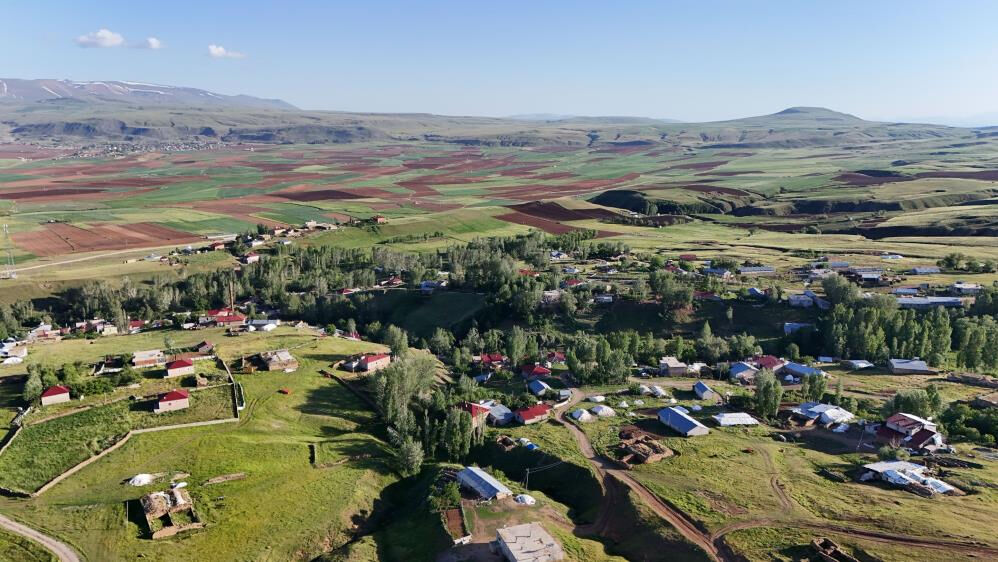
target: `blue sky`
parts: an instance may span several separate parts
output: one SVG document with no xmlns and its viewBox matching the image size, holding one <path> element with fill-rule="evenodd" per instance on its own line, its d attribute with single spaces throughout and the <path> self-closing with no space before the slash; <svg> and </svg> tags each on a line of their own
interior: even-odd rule
<svg viewBox="0 0 998 562">
<path fill-rule="evenodd" d="M 284 2 L 172 1 L 162 3 L 12 1 L 4 2 L 4 31 L 0 36 L 0 76 L 14 78 L 118 79 L 199 87 L 215 91 L 281 98 L 303 108 L 385 112 L 427 112 L 464 115 L 506 115 L 528 113 L 641 116 L 710 120 L 768 113 L 793 105 L 819 105 L 869 118 L 957 120 L 962 118 L 998 120 L 998 2 L 804 1 L 589 2 L 533 1 Z M 148 48 L 153 37 L 161 48 Z"/>
</svg>

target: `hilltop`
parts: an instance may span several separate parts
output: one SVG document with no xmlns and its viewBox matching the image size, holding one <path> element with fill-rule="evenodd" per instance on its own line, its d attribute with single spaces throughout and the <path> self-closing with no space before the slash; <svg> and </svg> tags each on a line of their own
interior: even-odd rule
<svg viewBox="0 0 998 562">
<path fill-rule="evenodd" d="M 422 141 L 469 146 L 618 146 L 638 143 L 669 148 L 802 148 L 812 146 L 841 146 L 882 141 L 970 137 L 974 130 L 934 125 L 874 122 L 820 107 L 793 107 L 768 115 L 708 123 L 689 123 L 643 117 L 536 114 L 502 118 L 421 114 L 357 113 L 301 110 L 281 100 L 263 99 L 245 95 L 224 95 L 194 88 L 116 81 L 77 82 L 62 80 L 30 80 L 0 79 L 0 139 L 70 145 L 97 142 L 151 143 L 181 141 L 288 143 L 340 143 L 390 141 Z"/>
<path fill-rule="evenodd" d="M 296 110 L 295 106 L 281 100 L 260 98 L 246 95 L 226 95 L 196 88 L 125 81 L 77 81 L 50 79 L 36 79 L 32 80 L 0 78 L 0 103 L 27 104 L 77 104 L 94 105 L 101 104 L 124 105 L 157 105 L 187 107 L 233 107 L 267 109 Z"/>
</svg>

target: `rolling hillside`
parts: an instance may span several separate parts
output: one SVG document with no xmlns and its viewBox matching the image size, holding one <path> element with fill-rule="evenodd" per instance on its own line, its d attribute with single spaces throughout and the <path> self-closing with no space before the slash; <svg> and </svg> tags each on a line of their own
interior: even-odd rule
<svg viewBox="0 0 998 562">
<path fill-rule="evenodd" d="M 198 89 L 124 82 L 85 82 L 0 79 L 0 139 L 65 144 L 114 141 L 155 143 L 182 140 L 211 140 L 227 142 L 301 143 L 343 143 L 381 141 L 422 141 L 469 146 L 526 146 L 623 147 L 644 145 L 671 149 L 694 148 L 803 148 L 815 146 L 848 146 L 899 140 L 942 139 L 975 139 L 988 131 L 921 124 L 871 122 L 823 108 L 795 107 L 774 114 L 720 122 L 688 123 L 637 117 L 521 116 L 505 118 L 419 114 L 379 114 L 300 110 L 284 102 L 244 96 L 226 96 Z"/>
</svg>

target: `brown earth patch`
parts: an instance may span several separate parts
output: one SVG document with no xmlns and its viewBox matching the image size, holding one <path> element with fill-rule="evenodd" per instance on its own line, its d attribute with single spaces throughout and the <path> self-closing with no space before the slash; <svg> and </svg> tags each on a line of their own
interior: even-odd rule
<svg viewBox="0 0 998 562">
<path fill-rule="evenodd" d="M 672 166 L 667 169 L 679 170 L 677 169 L 700 170 L 709 170 L 725 164 L 729 162 L 727 159 L 722 161 L 697 162 L 681 164 Z"/>
<path fill-rule="evenodd" d="M 516 212 L 556 221 L 566 221 L 596 219 L 609 219 L 618 218 L 622 215 L 609 210 L 597 208 L 585 209 L 570 209 L 554 202 L 531 202 L 508 207 Z"/>
<path fill-rule="evenodd" d="M 139 223 L 120 225 L 105 224 L 93 226 L 89 229 L 63 223 L 51 223 L 36 231 L 15 233 L 12 237 L 16 245 L 33 254 L 40 256 L 50 256 L 70 253 L 160 246 L 191 243 L 201 240 L 199 236 L 151 223 Z"/>
<path fill-rule="evenodd" d="M 363 196 L 351 192 L 333 189 L 320 189 L 318 190 L 291 192 L 286 191 L 270 194 L 270 196 L 302 202 L 308 202 L 328 200 L 350 200 L 363 198 Z"/>
<path fill-rule="evenodd" d="M 701 172 L 694 175 L 701 176 L 726 176 L 724 177 L 733 176 L 755 174 L 761 174 L 765 172 L 757 170 L 751 170 L 747 171 L 713 171 Z"/>
</svg>

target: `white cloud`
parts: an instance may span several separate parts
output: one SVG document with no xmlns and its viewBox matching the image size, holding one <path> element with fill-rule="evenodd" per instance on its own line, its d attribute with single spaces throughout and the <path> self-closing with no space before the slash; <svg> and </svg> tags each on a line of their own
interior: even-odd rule
<svg viewBox="0 0 998 562">
<path fill-rule="evenodd" d="M 155 37 L 147 37 L 141 45 L 141 47 L 155 50 L 162 49 L 164 46 L 163 42 L 159 39 Z"/>
<path fill-rule="evenodd" d="M 237 51 L 228 50 L 224 47 L 220 45 L 210 44 L 208 48 L 209 55 L 214 58 L 242 58 L 246 56 L 242 53 Z"/>
<path fill-rule="evenodd" d="M 75 41 L 80 47 L 89 48 L 109 48 L 120 47 L 124 45 L 125 41 L 122 35 L 105 28 L 102 28 L 97 31 L 82 35 L 77 37 Z"/>
</svg>

